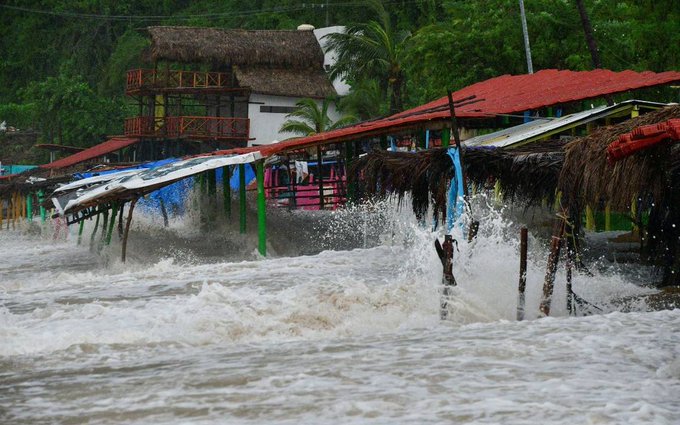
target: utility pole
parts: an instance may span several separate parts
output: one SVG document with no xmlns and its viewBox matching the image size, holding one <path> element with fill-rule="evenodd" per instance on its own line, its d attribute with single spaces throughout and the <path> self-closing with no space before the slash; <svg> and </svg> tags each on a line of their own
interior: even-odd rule
<svg viewBox="0 0 680 425">
<path fill-rule="evenodd" d="M 531 53 L 526 17 L 524 5 L 524 0 L 519 0 L 523 33 L 527 64 L 529 74 L 533 74 L 533 67 Z"/>
</svg>

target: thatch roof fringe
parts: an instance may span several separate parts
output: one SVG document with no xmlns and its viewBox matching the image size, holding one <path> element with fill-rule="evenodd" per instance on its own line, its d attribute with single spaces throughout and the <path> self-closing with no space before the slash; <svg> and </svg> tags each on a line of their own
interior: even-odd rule
<svg viewBox="0 0 680 425">
<path fill-rule="evenodd" d="M 680 161 L 675 148 L 668 144 L 663 144 L 637 153 L 613 164 L 608 164 L 606 148 L 621 135 L 628 133 L 637 127 L 656 123 L 680 117 L 680 106 L 670 106 L 623 122 L 616 125 L 599 128 L 588 136 L 570 142 L 565 148 L 565 161 L 560 176 L 558 189 L 564 193 L 569 204 L 578 208 L 588 205 L 598 207 L 602 201 L 619 210 L 628 210 L 634 200 L 641 195 L 650 196 L 659 201 L 664 195 L 667 184 L 667 173 L 675 168 L 672 161 Z"/>
<path fill-rule="evenodd" d="M 234 65 L 305 69 L 310 68 L 323 69 L 324 54 L 312 31 L 280 30 L 251 30 L 207 28 L 158 26 L 146 28 L 151 37 L 151 46 L 150 50 L 152 59 L 189 63 L 205 63 L 216 66 L 229 66 Z"/>
</svg>

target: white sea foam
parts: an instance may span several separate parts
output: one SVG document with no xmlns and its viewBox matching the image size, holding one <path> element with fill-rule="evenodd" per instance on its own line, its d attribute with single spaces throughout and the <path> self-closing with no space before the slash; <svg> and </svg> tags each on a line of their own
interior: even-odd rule
<svg viewBox="0 0 680 425">
<path fill-rule="evenodd" d="M 299 219 L 316 223 L 322 248 L 355 244 L 359 248 L 304 256 L 253 259 L 251 247 L 242 246 L 241 260 L 219 261 L 214 253 L 204 257 L 206 241 L 192 245 L 194 233 L 188 224 L 174 223 L 168 231 L 154 228 L 158 223 L 140 220 L 131 239 L 132 259 L 126 264 L 119 263 L 116 243 L 100 252 L 89 247 L 89 227 L 80 247 L 73 232 L 67 241 L 0 230 L 0 418 L 7 423 L 88 421 L 92 423 L 526 423 L 677 423 L 680 419 L 680 310 L 648 312 L 644 302 L 628 302 L 623 314 L 618 300 L 651 292 L 622 275 L 608 273 L 605 267 L 593 267 L 594 276 L 574 275 L 574 291 L 603 310 L 589 317 L 567 317 L 563 269 L 557 275 L 552 317 L 536 320 L 545 269 L 546 246 L 531 236 L 527 294 L 527 321 L 515 322 L 518 270 L 518 228 L 492 207 L 477 210 L 482 232 L 471 244 L 459 233 L 453 268 L 458 284 L 449 303 L 449 320 L 439 320 L 441 267 L 433 248 L 434 235 L 404 210 L 395 214 L 391 203 L 335 213 L 325 222 L 313 213 Z M 175 257 L 163 258 L 135 248 L 167 237 Z M 285 253 L 284 235 L 273 235 L 272 244 Z M 230 255 L 238 255 L 238 242 L 234 244 Z"/>
</svg>

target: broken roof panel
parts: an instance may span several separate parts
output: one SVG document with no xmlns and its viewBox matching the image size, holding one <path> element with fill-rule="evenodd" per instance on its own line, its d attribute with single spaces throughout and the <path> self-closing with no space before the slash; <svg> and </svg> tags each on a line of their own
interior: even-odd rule
<svg viewBox="0 0 680 425">
<path fill-rule="evenodd" d="M 107 141 L 69 156 L 47 164 L 41 165 L 41 168 L 52 169 L 66 168 L 86 161 L 94 159 L 113 152 L 139 142 L 138 138 L 114 137 Z"/>
</svg>

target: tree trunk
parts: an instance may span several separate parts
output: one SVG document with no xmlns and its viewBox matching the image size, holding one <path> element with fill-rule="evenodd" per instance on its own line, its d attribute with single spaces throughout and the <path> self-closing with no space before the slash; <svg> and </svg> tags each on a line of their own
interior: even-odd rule
<svg viewBox="0 0 680 425">
<path fill-rule="evenodd" d="M 587 12 L 584 4 L 583 0 L 575 0 L 578 8 L 582 23 L 586 40 L 591 56 L 592 64 L 595 69 L 603 68 L 602 65 L 599 54 L 596 41 L 594 37 L 592 26 Z"/>
<path fill-rule="evenodd" d="M 403 111 L 403 96 L 402 92 L 403 84 L 403 77 L 400 75 L 395 77 L 391 85 L 392 87 L 391 95 L 390 100 L 390 114 L 394 114 Z"/>
</svg>

